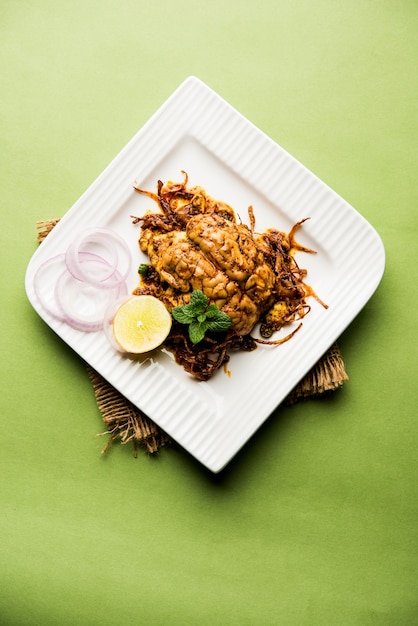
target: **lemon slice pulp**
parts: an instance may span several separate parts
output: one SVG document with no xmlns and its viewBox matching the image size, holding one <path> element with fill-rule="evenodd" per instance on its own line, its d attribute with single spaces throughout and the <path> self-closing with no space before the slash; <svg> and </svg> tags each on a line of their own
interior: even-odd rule
<svg viewBox="0 0 418 626">
<path fill-rule="evenodd" d="M 114 338 L 120 348 L 125 352 L 133 354 L 140 354 L 153 350 L 162 344 L 170 332 L 172 321 L 170 314 L 162 302 L 152 295 L 131 296 L 117 308 L 112 321 L 112 330 Z"/>
</svg>

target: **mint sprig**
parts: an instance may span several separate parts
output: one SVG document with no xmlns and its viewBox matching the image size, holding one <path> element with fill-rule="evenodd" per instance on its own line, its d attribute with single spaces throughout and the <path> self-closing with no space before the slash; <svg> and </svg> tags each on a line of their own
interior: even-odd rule
<svg viewBox="0 0 418 626">
<path fill-rule="evenodd" d="M 200 290 L 194 290 L 191 295 L 189 303 L 181 306 L 174 307 L 172 311 L 173 318 L 180 323 L 189 326 L 188 331 L 190 340 L 194 344 L 199 343 L 204 337 L 207 331 L 215 332 L 221 332 L 227 330 L 231 327 L 232 323 L 230 316 L 220 310 L 216 304 L 209 304 L 209 300 L 205 294 Z"/>
</svg>

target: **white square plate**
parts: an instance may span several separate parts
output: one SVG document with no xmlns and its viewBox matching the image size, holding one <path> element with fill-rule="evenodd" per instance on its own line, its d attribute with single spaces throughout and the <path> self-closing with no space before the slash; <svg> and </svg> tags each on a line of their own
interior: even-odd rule
<svg viewBox="0 0 418 626">
<path fill-rule="evenodd" d="M 29 301 L 46 323 L 89 364 L 213 473 L 221 470 L 334 342 L 367 302 L 379 284 L 384 271 L 385 255 L 382 241 L 371 225 L 349 204 L 197 78 L 189 76 L 134 137 L 66 214 L 34 254 L 28 266 L 25 283 Z M 228 365 L 229 375 L 221 370 L 209 382 L 200 382 L 192 378 L 166 354 L 159 352 L 141 363 L 121 356 L 112 349 L 102 332 L 84 333 L 56 320 L 44 311 L 34 292 L 33 279 L 38 266 L 50 257 L 64 252 L 77 233 L 90 226 L 113 228 L 130 243 L 134 262 L 128 281 L 132 291 L 138 283 L 137 266 L 145 260 L 137 245 L 139 227 L 133 225 L 129 215 L 141 215 L 148 209 L 157 210 L 153 201 L 132 189 L 135 180 L 144 189 L 155 191 L 157 180 L 182 180 L 181 170 L 188 172 L 190 185 L 202 185 L 211 196 L 229 203 L 243 221 L 248 223 L 247 207 L 253 205 L 257 231 L 270 227 L 287 230 L 299 219 L 310 217 L 298 234 L 298 241 L 316 250 L 316 255 L 299 253 L 297 259 L 300 266 L 308 270 L 307 281 L 330 307 L 326 310 L 311 298 L 312 311 L 304 320 L 302 329 L 288 342 L 278 347 L 260 346 L 253 352 L 233 354 Z"/>
</svg>

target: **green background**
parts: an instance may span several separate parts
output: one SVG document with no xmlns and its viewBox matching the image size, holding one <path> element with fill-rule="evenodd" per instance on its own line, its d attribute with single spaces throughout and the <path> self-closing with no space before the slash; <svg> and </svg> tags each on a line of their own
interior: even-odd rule
<svg viewBox="0 0 418 626">
<path fill-rule="evenodd" d="M 414 0 L 177 1 L 109 0 L 46 1 L 2 0 L 0 4 L 1 124 L 1 335 L 0 544 L 0 624 L 11 625 L 92 625 L 123 624 L 233 626 L 412 625 L 418 623 L 417 345 L 416 341 L 417 257 L 417 111 L 418 3 Z M 387 257 L 386 272 L 378 290 L 339 341 L 350 381 L 331 397 L 277 410 L 222 474 L 213 476 L 176 446 L 165 450 L 155 459 L 141 453 L 135 460 L 129 446 L 114 445 L 106 457 L 101 456 L 103 426 L 83 363 L 34 313 L 24 294 L 24 272 L 36 245 L 35 220 L 62 216 L 169 95 L 191 73 L 199 77 L 350 202 L 376 228 L 384 241 Z"/>
</svg>

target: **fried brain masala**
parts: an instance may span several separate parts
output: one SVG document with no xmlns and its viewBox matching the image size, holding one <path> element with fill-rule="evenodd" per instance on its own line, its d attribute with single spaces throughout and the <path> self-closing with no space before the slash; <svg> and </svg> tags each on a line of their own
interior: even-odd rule
<svg viewBox="0 0 418 626">
<path fill-rule="evenodd" d="M 227 203 L 211 198 L 201 186 L 188 187 L 188 175 L 183 171 L 184 179 L 179 183 L 158 181 L 156 193 L 134 186 L 137 191 L 150 197 L 158 206 L 159 210 L 139 217 L 132 216 L 133 222 L 141 225 L 139 248 L 149 257 L 150 267 L 134 291 L 136 295 L 151 294 L 162 300 L 170 312 L 174 307 L 188 304 L 192 291 L 199 290 L 223 312 L 230 316 L 232 322 L 231 329 L 222 334 L 209 336 L 196 346 L 190 344 L 184 328 L 175 323 L 166 344 L 186 371 L 203 380 L 207 380 L 220 366 L 228 361 L 230 350 L 253 350 L 258 343 L 279 344 L 291 338 L 301 325 L 281 339 L 271 340 L 273 333 L 297 320 L 301 320 L 310 310 L 305 298 L 312 296 L 324 305 L 309 286 L 303 282 L 307 270 L 300 269 L 294 258 L 296 252 L 316 253 L 296 242 L 295 234 L 305 220 L 297 222 L 288 234 L 273 228 L 260 233 L 255 233 L 255 220 L 252 207 L 248 208 L 250 226 L 238 222 L 234 210 Z M 256 324 L 260 324 L 261 339 L 252 338 L 251 334 Z"/>
</svg>

